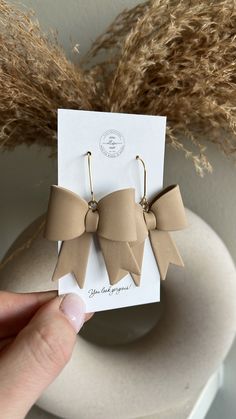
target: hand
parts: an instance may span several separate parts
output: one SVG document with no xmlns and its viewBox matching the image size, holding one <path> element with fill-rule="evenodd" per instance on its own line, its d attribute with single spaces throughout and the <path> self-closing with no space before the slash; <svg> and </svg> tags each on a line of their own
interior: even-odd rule
<svg viewBox="0 0 236 419">
<path fill-rule="evenodd" d="M 47 386 L 53 381 L 70 359 L 76 339 L 76 335 L 90 315 L 85 315 L 85 307 L 81 298 L 74 294 L 58 297 L 56 291 L 26 294 L 19 294 L 4 292 L 0 292 L 0 417 L 6 419 L 22 419 Z"/>
</svg>

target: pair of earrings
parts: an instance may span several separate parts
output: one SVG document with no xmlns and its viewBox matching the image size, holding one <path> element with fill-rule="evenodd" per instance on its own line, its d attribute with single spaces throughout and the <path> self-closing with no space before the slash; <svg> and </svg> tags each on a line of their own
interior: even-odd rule
<svg viewBox="0 0 236 419">
<path fill-rule="evenodd" d="M 184 207 L 178 185 L 172 185 L 159 193 L 149 206 L 147 198 L 147 172 L 144 162 L 139 155 L 135 158 L 142 163 L 144 170 L 144 188 L 143 197 L 138 205 L 135 201 L 135 190 L 130 188 L 114 191 L 97 202 L 94 195 L 91 165 L 91 152 L 87 152 L 91 200 L 88 202 L 70 190 L 52 184 L 51 189 L 44 234 L 47 239 L 62 242 L 52 279 L 56 280 L 70 272 L 74 274 L 79 286 L 83 289 L 92 235 L 96 233 L 103 256 L 110 283 L 114 285 L 129 273 L 132 277 L 135 284 L 140 285 L 145 240 L 149 236 L 153 251 L 159 270 L 161 278 L 165 279 L 168 267 L 170 263 L 183 266 L 183 261 L 174 242 L 168 232 L 182 229 L 187 225 Z"/>
</svg>

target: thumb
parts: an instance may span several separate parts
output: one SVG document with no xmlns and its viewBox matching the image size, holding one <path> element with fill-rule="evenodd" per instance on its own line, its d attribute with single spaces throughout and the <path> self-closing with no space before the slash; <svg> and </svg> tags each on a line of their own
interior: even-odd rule
<svg viewBox="0 0 236 419">
<path fill-rule="evenodd" d="M 0 357 L 0 380 L 1 384 L 0 393 L 0 403 L 1 413 L 5 419 L 10 419 L 23 418 L 34 403 L 43 391 L 56 377 L 69 360 L 76 340 L 76 335 L 82 326 L 85 320 L 85 306 L 81 298 L 74 294 L 69 294 L 63 297 L 57 297 L 41 307 L 28 324 L 17 336 L 15 340 L 4 350 Z"/>
</svg>

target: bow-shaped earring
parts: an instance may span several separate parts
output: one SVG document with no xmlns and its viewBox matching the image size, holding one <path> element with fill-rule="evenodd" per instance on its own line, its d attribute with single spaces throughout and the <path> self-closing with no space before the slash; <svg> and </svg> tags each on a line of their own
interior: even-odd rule
<svg viewBox="0 0 236 419">
<path fill-rule="evenodd" d="M 144 170 L 144 190 L 142 199 L 136 208 L 136 218 L 138 237 L 136 242 L 131 244 L 132 250 L 141 272 L 143 256 L 145 239 L 149 236 L 154 255 L 160 272 L 161 279 L 165 279 L 167 273 L 168 267 L 170 263 L 180 266 L 185 266 L 177 248 L 169 232 L 183 229 L 187 226 L 187 222 L 183 203 L 179 187 L 178 185 L 172 185 L 161 191 L 153 200 L 150 205 L 147 199 L 147 173 L 144 161 L 138 156 L 135 158 L 141 162 Z M 141 274 L 130 273 L 137 286 L 140 284 Z"/>
<path fill-rule="evenodd" d="M 116 191 L 109 194 L 97 202 L 94 196 L 91 166 L 91 152 L 87 152 L 91 199 L 88 203 L 78 195 L 67 189 L 52 184 L 49 202 L 44 236 L 50 240 L 62 242 L 57 262 L 52 279 L 56 280 L 72 271 L 81 289 L 84 284 L 92 234 L 96 232 L 111 285 L 115 284 L 126 275 L 130 273 L 136 285 L 140 285 L 141 272 L 145 240 L 149 236 L 160 274 L 161 278 L 165 279 L 168 267 L 170 263 L 183 266 L 183 261 L 168 231 L 180 230 L 187 225 L 184 207 L 178 185 L 173 185 L 165 189 L 156 196 L 151 204 L 148 203 L 146 192 L 147 186 L 147 177 L 145 163 L 139 156 L 135 157 L 142 162 L 144 170 L 144 192 L 140 204 L 135 204 L 134 188 L 130 188 Z"/>
<path fill-rule="evenodd" d="M 47 239 L 55 241 L 62 241 L 57 263 L 53 275 L 53 280 L 58 279 L 68 273 L 73 272 L 78 284 L 82 288 L 84 283 L 92 234 L 96 232 L 105 263 L 110 282 L 112 285 L 116 283 L 130 272 L 135 275 L 140 275 L 140 269 L 135 257 L 129 244 L 137 240 L 137 236 L 135 214 L 135 196 L 133 188 L 125 189 L 116 191 L 106 196 L 97 202 L 94 197 L 91 167 L 91 152 L 87 152 L 91 198 L 88 203 L 78 195 L 69 190 L 52 184 L 51 189 L 44 235 Z"/>
</svg>

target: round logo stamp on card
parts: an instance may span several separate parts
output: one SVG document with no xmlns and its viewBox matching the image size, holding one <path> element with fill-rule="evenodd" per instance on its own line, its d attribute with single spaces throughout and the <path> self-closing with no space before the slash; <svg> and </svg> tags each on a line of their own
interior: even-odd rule
<svg viewBox="0 0 236 419">
<path fill-rule="evenodd" d="M 123 136 L 119 131 L 112 129 L 111 129 L 103 133 L 100 139 L 100 148 L 102 152 L 105 156 L 110 157 L 112 158 L 117 157 L 123 152 L 125 145 L 125 140 Z"/>
</svg>

